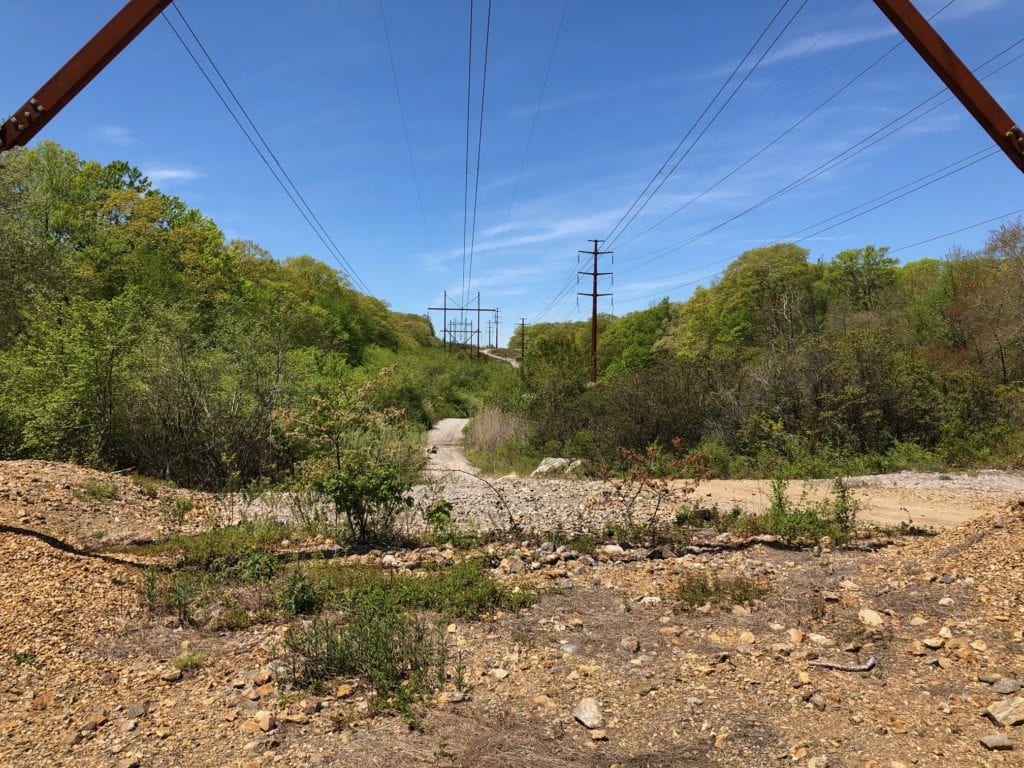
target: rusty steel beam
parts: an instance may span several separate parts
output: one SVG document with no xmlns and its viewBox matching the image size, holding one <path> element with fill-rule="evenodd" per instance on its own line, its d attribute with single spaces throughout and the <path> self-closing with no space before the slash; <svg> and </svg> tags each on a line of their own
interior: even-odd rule
<svg viewBox="0 0 1024 768">
<path fill-rule="evenodd" d="M 1024 172 L 1024 133 L 923 16 L 909 0 L 873 0 L 880 9 L 1016 166 Z"/>
<path fill-rule="evenodd" d="M 126 5 L 20 108 L 0 126 L 0 152 L 25 145 L 158 15 L 170 4 L 173 0 L 129 0 Z"/>
</svg>

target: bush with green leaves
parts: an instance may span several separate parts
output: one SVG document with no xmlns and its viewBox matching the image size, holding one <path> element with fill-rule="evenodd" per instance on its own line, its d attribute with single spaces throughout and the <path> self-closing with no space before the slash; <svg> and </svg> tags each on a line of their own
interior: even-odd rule
<svg viewBox="0 0 1024 768">
<path fill-rule="evenodd" d="M 319 612 L 323 601 L 316 588 L 304 571 L 296 566 L 290 573 L 280 592 L 280 605 L 285 612 L 292 616 L 313 614 Z"/>
<path fill-rule="evenodd" d="M 676 589 L 676 598 L 681 608 L 693 608 L 705 605 L 738 605 L 749 604 L 765 596 L 767 589 L 752 578 L 744 576 L 723 576 L 701 573 L 692 573 L 683 577 Z"/>
<path fill-rule="evenodd" d="M 289 433 L 303 444 L 308 457 L 301 465 L 301 473 L 307 482 L 332 501 L 334 509 L 334 527 L 343 523 L 350 538 L 357 543 L 387 543 L 394 540 L 397 517 L 412 506 L 410 491 L 424 462 L 421 431 L 410 427 L 402 411 L 386 405 L 395 371 L 386 369 L 362 381 L 355 373 L 341 371 L 332 383 L 311 399 L 311 406 L 306 412 L 287 412 L 282 415 Z"/>
<path fill-rule="evenodd" d="M 746 518 L 747 526 L 757 532 L 777 536 L 790 541 L 820 541 L 827 537 L 837 544 L 847 543 L 857 535 L 856 514 L 859 505 L 850 492 L 848 485 L 840 478 L 835 479 L 831 495 L 817 503 L 795 504 L 789 500 L 786 481 L 778 479 L 772 481 L 771 503 L 769 508 L 763 515 Z"/>
<path fill-rule="evenodd" d="M 374 691 L 373 708 L 378 711 L 395 710 L 412 717 L 412 706 L 445 685 L 448 653 L 444 631 L 420 617 L 408 616 L 387 602 L 375 604 L 353 603 L 339 623 L 316 619 L 308 628 L 290 628 L 284 639 L 284 647 L 291 656 L 296 684 L 317 690 L 330 680 L 340 676 L 357 676 L 365 679 Z"/>
</svg>

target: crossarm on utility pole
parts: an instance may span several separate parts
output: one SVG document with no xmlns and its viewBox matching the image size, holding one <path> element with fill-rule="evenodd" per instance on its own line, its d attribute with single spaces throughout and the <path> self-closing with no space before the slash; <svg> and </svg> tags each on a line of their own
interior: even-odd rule
<svg viewBox="0 0 1024 768">
<path fill-rule="evenodd" d="M 909 0 L 873 0 L 880 9 L 1009 158 L 1020 170 L 1024 172 L 1024 133 L 925 18 Z"/>
<path fill-rule="evenodd" d="M 21 107 L 0 126 L 0 152 L 25 145 L 156 17 L 169 5 L 172 0 L 131 0 Z"/>
</svg>

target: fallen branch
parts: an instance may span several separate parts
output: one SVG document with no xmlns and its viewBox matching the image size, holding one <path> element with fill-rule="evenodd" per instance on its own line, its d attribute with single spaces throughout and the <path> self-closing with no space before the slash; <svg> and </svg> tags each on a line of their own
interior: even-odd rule
<svg viewBox="0 0 1024 768">
<path fill-rule="evenodd" d="M 809 665 L 838 671 L 855 673 L 856 672 L 867 672 L 873 669 L 877 664 L 876 658 L 872 656 L 865 663 L 858 665 L 847 665 L 830 662 L 808 661 Z"/>
</svg>

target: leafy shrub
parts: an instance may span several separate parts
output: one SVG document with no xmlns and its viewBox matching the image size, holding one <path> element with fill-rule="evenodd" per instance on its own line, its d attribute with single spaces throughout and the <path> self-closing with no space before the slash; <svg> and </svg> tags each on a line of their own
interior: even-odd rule
<svg viewBox="0 0 1024 768">
<path fill-rule="evenodd" d="M 169 584 L 167 595 L 167 606 L 176 616 L 181 626 L 188 626 L 195 623 L 193 613 L 197 599 L 200 593 L 200 585 L 198 580 L 193 574 L 183 573 L 175 576 Z"/>
<path fill-rule="evenodd" d="M 320 479 L 319 486 L 323 493 L 330 497 L 338 511 L 344 514 L 350 536 L 357 543 L 387 543 L 393 539 L 396 519 L 399 512 L 412 506 L 412 499 L 408 494 L 412 487 L 413 481 L 400 457 L 380 451 L 351 451 L 341 459 L 340 466 L 325 473 Z"/>
<path fill-rule="evenodd" d="M 278 570 L 278 564 L 275 558 L 264 552 L 253 550 L 241 556 L 231 569 L 232 574 L 243 583 L 252 583 L 265 582 L 271 580 Z"/>
<path fill-rule="evenodd" d="M 365 679 L 376 693 L 374 708 L 380 710 L 395 709 L 411 716 L 411 706 L 443 685 L 446 674 L 447 648 L 444 633 L 420 619 L 406 616 L 386 601 L 353 601 L 342 624 L 335 624 L 317 619 L 306 629 L 290 629 L 284 639 L 285 648 L 292 655 L 296 683 L 317 689 L 330 679 L 340 676 L 356 675 Z"/>
<path fill-rule="evenodd" d="M 821 502 L 800 506 L 788 501 L 786 481 L 778 479 L 772 480 L 772 492 L 770 509 L 762 515 L 747 518 L 747 523 L 755 532 L 778 536 L 790 541 L 804 540 L 819 541 L 827 537 L 839 545 L 848 541 L 856 536 L 856 515 L 858 504 L 841 478 L 834 480 L 832 495 Z"/>
<path fill-rule="evenodd" d="M 179 566 L 199 568 L 208 571 L 225 571 L 233 569 L 239 561 L 251 557 L 254 552 L 267 552 L 293 534 L 293 529 L 282 523 L 271 520 L 254 520 L 231 526 L 218 527 L 193 535 L 176 535 L 156 544 L 141 548 L 143 552 L 153 554 L 176 553 L 180 558 Z"/>
<path fill-rule="evenodd" d="M 155 610 L 158 606 L 159 592 L 159 576 L 156 570 L 151 567 L 144 569 L 142 581 L 140 585 L 141 600 L 143 605 L 150 611 Z"/>
<path fill-rule="evenodd" d="M 295 568 L 291 572 L 281 591 L 280 603 L 283 610 L 291 616 L 315 614 L 321 609 L 322 601 L 314 586 L 301 568 Z"/>
<path fill-rule="evenodd" d="M 201 668 L 205 663 L 208 658 L 206 654 L 192 651 L 183 654 L 175 659 L 173 663 L 175 668 L 182 672 L 195 670 Z"/>
</svg>

